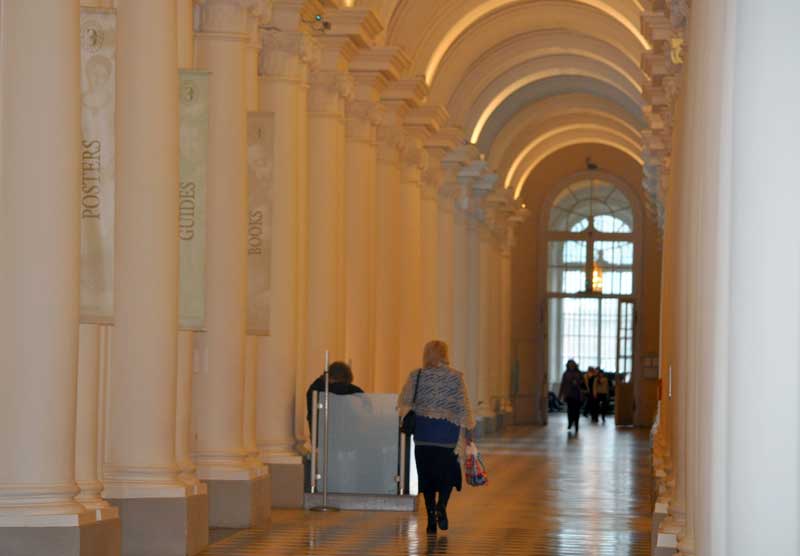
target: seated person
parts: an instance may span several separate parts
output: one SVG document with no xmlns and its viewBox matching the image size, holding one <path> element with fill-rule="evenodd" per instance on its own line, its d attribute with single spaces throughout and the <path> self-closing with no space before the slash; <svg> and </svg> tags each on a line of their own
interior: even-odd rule
<svg viewBox="0 0 800 556">
<path fill-rule="evenodd" d="M 360 393 L 364 392 L 361 388 L 353 384 L 353 374 L 350 366 L 343 362 L 336 361 L 330 364 L 328 369 L 329 381 L 329 392 L 333 394 L 342 395 L 346 395 Z M 312 407 L 313 391 L 324 392 L 325 388 L 325 379 L 323 374 L 311 384 L 306 393 L 307 409 L 307 422 L 311 431 Z"/>
</svg>

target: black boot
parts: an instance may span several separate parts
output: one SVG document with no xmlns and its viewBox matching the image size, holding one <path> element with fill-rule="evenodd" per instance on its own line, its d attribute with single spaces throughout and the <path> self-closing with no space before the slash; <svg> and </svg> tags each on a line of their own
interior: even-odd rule
<svg viewBox="0 0 800 556">
<path fill-rule="evenodd" d="M 430 534 L 434 534 L 437 532 L 436 521 L 436 512 L 435 491 L 433 492 L 423 492 L 428 519 L 426 532 Z"/>
<path fill-rule="evenodd" d="M 448 488 L 439 492 L 439 500 L 436 508 L 437 514 L 437 522 L 439 529 L 446 531 L 449 526 L 448 518 L 446 512 L 446 508 L 452 489 Z"/>
<path fill-rule="evenodd" d="M 446 531 L 449 526 L 448 518 L 446 512 L 446 508 L 443 506 L 439 506 L 436 511 L 437 523 L 440 530 Z"/>
</svg>

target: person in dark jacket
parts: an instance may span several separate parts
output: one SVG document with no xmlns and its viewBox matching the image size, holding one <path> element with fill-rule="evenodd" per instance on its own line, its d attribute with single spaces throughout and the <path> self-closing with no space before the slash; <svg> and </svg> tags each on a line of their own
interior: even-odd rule
<svg viewBox="0 0 800 556">
<path fill-rule="evenodd" d="M 353 384 L 353 374 L 349 365 L 343 362 L 337 361 L 330 364 L 328 369 L 329 379 L 329 392 L 338 395 L 344 395 L 355 394 L 364 392 L 361 388 Z M 307 410 L 307 421 L 311 430 L 313 391 L 324 392 L 325 388 L 325 380 L 324 375 L 320 375 L 310 386 L 306 392 Z"/>
<path fill-rule="evenodd" d="M 583 378 L 578 368 L 577 363 L 573 360 L 569 360 L 566 365 L 566 370 L 562 377 L 559 396 L 560 399 L 566 401 L 568 408 L 568 431 L 574 424 L 576 435 L 578 432 L 582 398 L 582 392 Z"/>
</svg>

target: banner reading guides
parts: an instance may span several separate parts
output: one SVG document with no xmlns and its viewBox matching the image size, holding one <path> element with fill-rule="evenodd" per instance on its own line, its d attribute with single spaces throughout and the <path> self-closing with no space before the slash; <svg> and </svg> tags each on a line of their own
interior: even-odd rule
<svg viewBox="0 0 800 556">
<path fill-rule="evenodd" d="M 82 172 L 80 214 L 81 219 L 80 318 L 82 323 L 109 323 L 113 321 L 113 291 L 115 188 L 115 117 L 116 17 L 114 11 L 82 8 L 80 17 L 81 47 L 82 128 L 81 161 Z"/>
<path fill-rule="evenodd" d="M 180 70 L 179 102 L 180 134 L 179 234 L 179 328 L 186 330 L 202 330 L 205 325 L 205 262 L 206 234 L 206 197 L 208 130 L 208 107 L 209 73 L 204 71 Z"/>
</svg>

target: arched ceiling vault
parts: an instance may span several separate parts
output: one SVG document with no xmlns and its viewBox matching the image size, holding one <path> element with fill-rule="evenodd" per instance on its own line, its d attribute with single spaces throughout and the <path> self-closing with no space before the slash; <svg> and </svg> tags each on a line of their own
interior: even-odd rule
<svg viewBox="0 0 800 556">
<path fill-rule="evenodd" d="M 645 126 L 642 91 L 648 80 L 640 68 L 641 55 L 651 47 L 638 28 L 643 11 L 640 0 L 356 0 L 357 4 L 379 10 L 386 23 L 385 43 L 402 48 L 412 58 L 406 76 L 424 78 L 430 88 L 427 104 L 446 107 L 449 117 L 448 127 L 464 129 L 469 139 L 486 155 L 489 166 L 500 174 L 501 182 L 518 196 L 531 172 L 545 158 L 560 149 L 583 143 L 608 144 L 642 164 L 642 130 Z"/>
<path fill-rule="evenodd" d="M 449 48 L 471 27 L 482 28 L 488 33 L 497 32 L 500 28 L 483 24 L 486 18 L 491 24 L 493 15 L 513 10 L 521 18 L 525 10 L 535 10 L 540 14 L 552 13 L 558 22 L 558 28 L 580 28 L 582 16 L 587 13 L 580 8 L 588 7 L 605 15 L 608 20 L 615 22 L 617 29 L 609 40 L 620 44 L 632 60 L 636 60 L 643 49 L 649 49 L 650 45 L 639 30 L 640 4 L 631 0 L 442 0 L 422 3 L 412 0 L 400 0 L 389 23 L 388 42 L 405 48 L 414 61 L 412 68 L 414 74 L 425 75 L 427 83 L 432 84 Z"/>
<path fill-rule="evenodd" d="M 538 58 L 563 55 L 586 58 L 608 66 L 639 91 L 645 78 L 640 68 L 615 47 L 594 36 L 575 34 L 572 30 L 558 29 L 542 29 L 514 35 L 500 43 L 490 45 L 478 40 L 461 42 L 448 53 L 447 59 L 432 86 L 430 96 L 430 103 L 447 105 L 460 94 L 466 84 L 490 82 L 513 68 Z"/>
<path fill-rule="evenodd" d="M 512 95 L 493 113 L 485 125 L 479 141 L 476 145 L 481 152 L 490 153 L 496 149 L 494 145 L 498 137 L 506 128 L 511 123 L 526 119 L 525 112 L 533 105 L 547 98 L 571 95 L 580 95 L 606 101 L 612 106 L 616 107 L 628 114 L 637 129 L 643 129 L 646 125 L 640 104 L 610 85 L 586 77 L 576 76 L 557 76 L 537 82 L 533 85 L 522 89 Z"/>
<path fill-rule="evenodd" d="M 581 125 L 574 128 L 567 128 L 540 140 L 523 161 L 517 174 L 520 177 L 513 180 L 514 198 L 518 198 L 531 173 L 545 158 L 560 150 L 577 144 L 592 143 L 605 145 L 615 148 L 628 155 L 639 164 L 643 164 L 643 159 L 641 153 L 641 145 L 633 142 L 623 134 L 603 128 L 597 128 Z"/>
<path fill-rule="evenodd" d="M 520 176 L 527 171 L 526 164 L 531 160 L 530 155 L 537 152 L 538 148 L 550 138 L 564 133 L 568 131 L 600 131 L 609 133 L 619 138 L 623 143 L 641 151 L 641 136 L 635 129 L 631 129 L 624 121 L 602 112 L 588 111 L 577 111 L 573 113 L 561 114 L 536 123 L 524 130 L 509 146 L 508 155 L 498 168 L 501 174 L 506 176 L 504 183 L 505 187 L 512 188 L 519 183 Z"/>
<path fill-rule="evenodd" d="M 548 97 L 532 103 L 517 113 L 515 118 L 509 122 L 497 135 L 488 153 L 487 160 L 490 166 L 502 174 L 516 169 L 515 161 L 521 161 L 521 157 L 525 154 L 524 150 L 539 133 L 545 133 L 561 124 L 564 119 L 568 117 L 573 121 L 577 118 L 589 124 L 599 125 L 603 121 L 612 122 L 613 126 L 625 130 L 637 141 L 641 141 L 640 126 L 638 121 L 622 107 L 607 99 L 584 93 L 573 93 Z M 506 188 L 511 184 L 506 180 Z"/>
<path fill-rule="evenodd" d="M 535 59 L 515 67 L 490 83 L 485 85 L 481 83 L 465 84 L 465 87 L 448 107 L 449 111 L 455 122 L 469 132 L 471 143 L 478 143 L 483 129 L 491 116 L 502 104 L 516 92 L 539 81 L 558 76 L 578 76 L 590 78 L 615 88 L 639 106 L 643 104 L 640 91 L 611 67 L 599 61 L 579 56 L 569 55 L 557 55 Z"/>
</svg>

